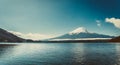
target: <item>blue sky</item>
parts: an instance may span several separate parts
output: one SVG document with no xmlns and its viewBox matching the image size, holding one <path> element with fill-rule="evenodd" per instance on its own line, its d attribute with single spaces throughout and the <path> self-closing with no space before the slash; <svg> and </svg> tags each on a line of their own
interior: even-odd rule
<svg viewBox="0 0 120 65">
<path fill-rule="evenodd" d="M 88 29 L 89 31 L 98 33 L 102 34 L 115 35 L 120 35 L 120 28 L 116 27 L 113 23 L 106 22 L 105 19 L 108 18 L 114 18 L 119 19 L 120 17 L 120 0 L 0 0 L 0 28 L 6 29 L 11 31 L 15 31 L 25 33 L 37 33 L 51 35 L 61 35 L 71 31 L 79 27 L 84 27 Z M 98 21 L 100 22 L 95 22 Z"/>
</svg>

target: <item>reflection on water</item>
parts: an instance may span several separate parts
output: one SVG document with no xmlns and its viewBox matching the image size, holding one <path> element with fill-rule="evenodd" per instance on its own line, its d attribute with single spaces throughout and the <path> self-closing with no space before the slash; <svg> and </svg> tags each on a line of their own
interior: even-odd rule
<svg viewBox="0 0 120 65">
<path fill-rule="evenodd" d="M 57 43 L 47 43 L 31 44 L 25 43 L 27 44 L 21 44 L 17 45 L 13 44 L 0 44 L 0 64 L 3 65 L 120 65 L 120 44 L 114 43 L 61 43 L 63 44 Z"/>
<path fill-rule="evenodd" d="M 86 65 L 116 65 L 117 63 L 116 47 L 116 45 L 114 44 L 104 44 L 100 43 L 102 44 L 95 44 L 89 45 L 91 44 L 85 44 L 84 47 L 84 52 L 85 52 L 84 56 L 84 60 L 82 62 Z"/>
</svg>

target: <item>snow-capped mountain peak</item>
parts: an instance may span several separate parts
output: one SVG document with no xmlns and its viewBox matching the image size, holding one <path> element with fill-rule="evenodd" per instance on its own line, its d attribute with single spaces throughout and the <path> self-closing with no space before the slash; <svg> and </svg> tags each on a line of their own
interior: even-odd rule
<svg viewBox="0 0 120 65">
<path fill-rule="evenodd" d="M 59 36 L 53 39 L 83 39 L 81 40 L 85 39 L 89 39 L 90 41 L 91 37 L 93 39 L 101 39 L 106 38 L 104 39 L 109 38 L 114 38 L 114 36 L 112 36 L 101 34 L 88 32 L 86 28 L 82 27 L 80 27 L 68 33 L 61 36 Z"/>
<path fill-rule="evenodd" d="M 74 34 L 84 33 L 88 33 L 87 29 L 83 27 L 80 27 L 68 33 L 71 35 Z"/>
</svg>

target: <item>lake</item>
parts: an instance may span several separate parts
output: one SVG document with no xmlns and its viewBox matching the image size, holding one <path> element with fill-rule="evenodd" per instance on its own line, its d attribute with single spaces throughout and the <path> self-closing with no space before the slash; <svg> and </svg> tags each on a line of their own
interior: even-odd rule
<svg viewBox="0 0 120 65">
<path fill-rule="evenodd" d="M 21 43 L 17 44 L 7 43 L 1 43 L 0 46 L 0 65 L 120 65 L 120 44 L 118 43 Z"/>
</svg>

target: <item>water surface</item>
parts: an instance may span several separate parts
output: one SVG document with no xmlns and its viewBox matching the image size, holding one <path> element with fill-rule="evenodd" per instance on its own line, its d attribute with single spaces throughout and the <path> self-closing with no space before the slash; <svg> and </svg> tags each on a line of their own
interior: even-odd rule
<svg viewBox="0 0 120 65">
<path fill-rule="evenodd" d="M 0 65 L 120 65 L 120 44 L 118 43 L 29 43 L 15 44 L 7 43 L 9 44 L 4 43 L 6 44 L 0 44 Z"/>
</svg>

